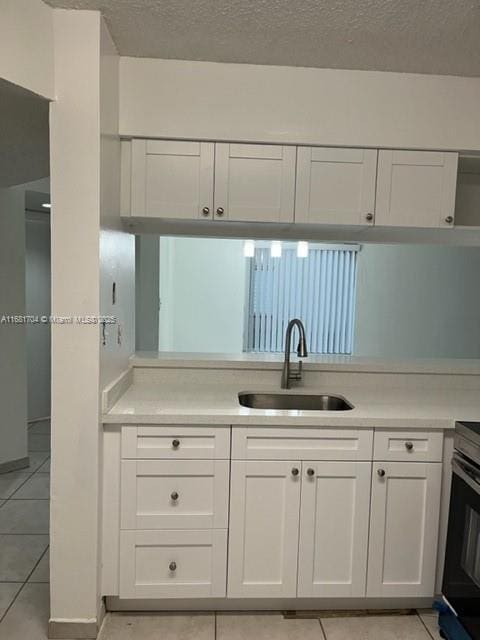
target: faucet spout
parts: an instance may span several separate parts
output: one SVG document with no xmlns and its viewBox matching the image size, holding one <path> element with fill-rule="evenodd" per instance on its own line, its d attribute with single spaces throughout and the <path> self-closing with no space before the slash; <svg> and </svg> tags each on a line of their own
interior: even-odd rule
<svg viewBox="0 0 480 640">
<path fill-rule="evenodd" d="M 303 358 L 307 357 L 308 353 L 304 326 L 300 319 L 295 318 L 289 321 L 286 331 L 285 340 L 285 355 L 281 383 L 281 388 L 286 389 L 290 388 L 291 381 L 299 381 L 302 377 L 302 364 L 300 360 L 298 370 L 294 372 L 291 372 L 290 367 L 290 359 L 292 332 L 295 326 L 298 328 L 299 334 L 299 342 L 297 348 L 297 353 L 298 357 Z"/>
</svg>

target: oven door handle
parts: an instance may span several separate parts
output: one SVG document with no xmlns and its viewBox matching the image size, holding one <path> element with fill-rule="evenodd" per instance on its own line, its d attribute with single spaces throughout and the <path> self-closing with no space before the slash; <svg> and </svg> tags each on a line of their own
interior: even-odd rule
<svg viewBox="0 0 480 640">
<path fill-rule="evenodd" d="M 455 456 L 452 461 L 452 468 L 454 472 L 478 493 L 480 493 L 480 471 L 476 467 L 472 465 L 468 462 Z"/>
</svg>

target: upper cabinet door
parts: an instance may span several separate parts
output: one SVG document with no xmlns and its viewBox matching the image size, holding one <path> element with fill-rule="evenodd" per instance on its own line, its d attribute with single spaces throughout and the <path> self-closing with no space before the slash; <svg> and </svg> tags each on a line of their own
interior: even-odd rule
<svg viewBox="0 0 480 640">
<path fill-rule="evenodd" d="M 370 498 L 371 462 L 303 462 L 303 469 L 301 503 L 298 583 L 298 597 L 360 597 L 365 596 L 367 563 Z"/>
<path fill-rule="evenodd" d="M 212 219 L 213 205 L 214 159 L 214 143 L 152 140 L 140 140 L 134 139 L 132 143 L 131 172 L 131 216 L 185 219 Z"/>
<path fill-rule="evenodd" d="M 421 151 L 379 150 L 376 207 L 376 225 L 404 227 L 448 228 L 453 226 L 457 175 L 458 153 L 452 153 Z"/>
<path fill-rule="evenodd" d="M 299 147 L 297 154 L 297 172 L 295 214 L 295 222 L 300 223 L 347 225 L 370 225 L 374 224 L 375 190 L 377 159 L 377 150 L 367 149 L 307 147 Z"/>
<path fill-rule="evenodd" d="M 400 462 L 375 462 L 373 466 L 367 597 L 434 597 L 435 583 L 442 469 L 442 463 Z"/>
<path fill-rule="evenodd" d="M 217 143 L 215 151 L 215 219 L 245 222 L 264 222 L 293 223 L 294 215 L 295 171 L 296 148 L 291 146 Z"/>
</svg>

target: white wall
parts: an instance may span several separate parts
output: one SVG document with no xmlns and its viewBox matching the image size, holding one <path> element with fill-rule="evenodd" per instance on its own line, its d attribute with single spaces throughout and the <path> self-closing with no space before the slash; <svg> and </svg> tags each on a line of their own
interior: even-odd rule
<svg viewBox="0 0 480 640">
<path fill-rule="evenodd" d="M 0 465 L 6 463 L 27 458 L 27 381 L 26 358 L 26 328 L 24 324 L 0 324 L 0 404 L 1 408 L 0 423 Z M 19 188 L 0 189 L 0 319 L 4 314 L 13 315 L 25 315 L 25 198 L 24 189 Z"/>
<path fill-rule="evenodd" d="M 54 10 L 55 84 L 57 99 L 51 106 L 51 118 L 52 276 L 52 313 L 58 316 L 99 315 L 100 309 L 99 273 L 100 187 L 100 15 L 95 12 Z M 99 466 L 99 327 L 93 324 L 55 324 L 52 328 L 52 443 L 50 568 L 51 572 L 51 621 L 71 620 L 95 624 L 97 617 L 98 594 L 97 575 L 98 552 Z"/>
<path fill-rule="evenodd" d="M 54 99 L 53 16 L 53 9 L 40 0 L 0 0 L 0 77 L 37 94 L 50 99 Z"/>
<path fill-rule="evenodd" d="M 242 240 L 178 238 L 162 238 L 160 240 L 160 296 L 159 349 L 172 351 L 237 353 L 243 351 L 246 275 L 246 260 L 243 256 L 243 244 Z"/>
<path fill-rule="evenodd" d="M 480 271 L 480 249 L 467 247 L 388 245 L 364 245 L 358 259 L 357 304 L 356 331 L 354 355 L 393 358 L 427 358 L 431 357 L 480 358 L 480 297 L 478 293 L 478 275 Z"/>
<path fill-rule="evenodd" d="M 120 145 L 118 135 L 118 56 L 98 12 L 55 10 L 54 15 L 55 50 L 55 86 L 57 98 L 51 109 L 52 270 L 52 313 L 61 316 L 84 316 L 115 315 L 119 323 L 107 327 L 105 346 L 101 340 L 101 326 L 93 324 L 54 325 L 52 329 L 52 478 L 51 501 L 51 625 L 58 638 L 64 622 L 85 623 L 81 633 L 91 637 L 99 621 L 100 608 L 99 569 L 101 564 L 100 537 L 102 450 L 103 431 L 100 416 L 100 390 L 125 368 L 134 343 L 134 237 L 121 231 L 119 208 Z M 116 303 L 112 301 L 112 282 L 117 288 Z"/>
<path fill-rule="evenodd" d="M 121 58 L 120 73 L 120 132 L 124 135 L 180 138 L 325 144 L 329 145 L 480 150 L 480 125 L 478 114 L 480 99 L 480 79 L 429 75 L 228 64 L 135 58 Z"/>
<path fill-rule="evenodd" d="M 32 213 L 26 212 L 26 315 L 41 316 L 49 316 L 51 299 L 50 240 L 50 215 L 43 213 Z M 46 323 L 27 324 L 26 331 L 27 348 L 28 412 L 28 420 L 50 416 L 51 358 L 50 324 Z"/>
</svg>

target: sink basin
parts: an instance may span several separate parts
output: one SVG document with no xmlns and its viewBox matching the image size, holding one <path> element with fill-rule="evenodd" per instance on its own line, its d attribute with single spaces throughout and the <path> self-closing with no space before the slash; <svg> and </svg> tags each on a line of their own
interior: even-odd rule
<svg viewBox="0 0 480 640">
<path fill-rule="evenodd" d="M 284 393 L 239 393 L 239 402 L 241 406 L 257 409 L 291 410 L 314 411 L 345 411 L 353 409 L 353 405 L 341 396 L 327 395 Z"/>
</svg>

